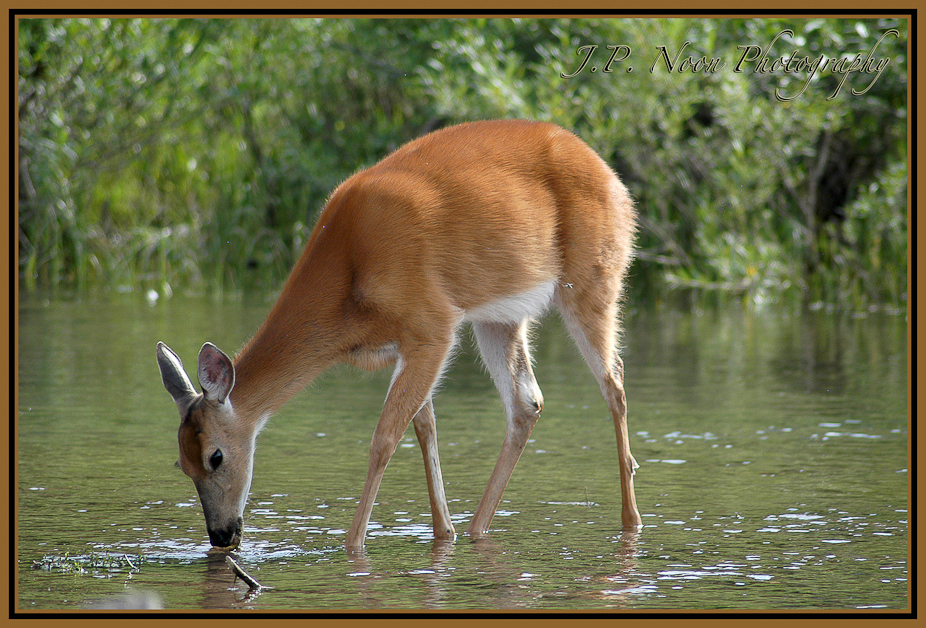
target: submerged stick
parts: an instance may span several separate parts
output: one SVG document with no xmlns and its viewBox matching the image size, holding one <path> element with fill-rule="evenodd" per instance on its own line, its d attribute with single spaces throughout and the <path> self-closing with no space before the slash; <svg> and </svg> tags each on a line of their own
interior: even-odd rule
<svg viewBox="0 0 926 628">
<path fill-rule="evenodd" d="M 261 589 L 262 585 L 246 572 L 234 561 L 230 555 L 227 555 L 225 560 L 228 565 L 233 571 L 237 577 L 238 577 L 248 584 L 249 589 Z"/>
<path fill-rule="evenodd" d="M 132 563 L 127 555 L 128 554 L 123 554 L 125 560 L 132 570 L 138 571 L 138 568 Z"/>
</svg>

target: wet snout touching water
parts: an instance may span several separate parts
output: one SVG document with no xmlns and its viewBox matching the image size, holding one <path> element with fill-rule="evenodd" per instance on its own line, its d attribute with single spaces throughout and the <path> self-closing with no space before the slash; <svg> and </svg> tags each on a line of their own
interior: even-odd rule
<svg viewBox="0 0 926 628">
<path fill-rule="evenodd" d="M 549 308 L 557 309 L 601 389 L 615 425 L 620 473 L 621 529 L 635 530 L 642 526 L 633 491 L 634 460 L 629 447 L 622 363 L 616 352 L 620 301 L 631 256 L 636 212 L 625 187 L 611 170 L 581 139 L 551 124 L 501 121 L 463 124 L 438 131 L 406 144 L 376 165 L 351 177 L 334 191 L 278 299 L 260 329 L 232 359 L 209 342 L 202 346 L 197 363 L 198 394 L 184 371 L 179 357 L 161 342 L 156 349 L 162 380 L 180 410 L 180 465 L 197 487 L 212 545 L 233 548 L 241 542 L 243 513 L 252 477 L 256 436 L 273 413 L 329 367 L 342 361 L 365 368 L 394 367 L 393 377 L 371 442 L 367 477 L 345 545 L 362 548 L 377 494 L 389 462 L 410 423 L 414 425 L 424 459 L 435 538 L 451 539 L 455 536 L 439 460 L 433 401 L 436 386 L 448 365 L 462 324 L 472 324 L 478 349 L 503 402 L 507 424 L 501 453 L 466 533 L 475 537 L 487 532 L 509 480 L 543 408 L 543 397 L 532 370 L 528 339 L 529 325 Z"/>
</svg>

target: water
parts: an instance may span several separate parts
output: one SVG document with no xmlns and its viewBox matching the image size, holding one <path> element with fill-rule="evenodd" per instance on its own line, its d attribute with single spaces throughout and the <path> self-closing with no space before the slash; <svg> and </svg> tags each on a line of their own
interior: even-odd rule
<svg viewBox="0 0 926 628">
<path fill-rule="evenodd" d="M 628 312 L 624 348 L 632 449 L 641 466 L 636 477 L 637 498 L 645 526 L 639 534 L 621 533 L 619 484 L 613 426 L 596 384 L 554 315 L 544 319 L 535 337 L 536 374 L 546 405 L 485 541 L 434 542 L 420 451 L 410 429 L 385 474 L 363 556 L 349 556 L 342 547 L 365 476 L 369 443 L 390 373 L 362 373 L 346 367 L 329 372 L 284 408 L 260 436 L 244 541 L 235 557 L 266 588 L 251 592 L 210 549 L 194 485 L 177 469 L 176 410 L 160 381 L 155 359 L 156 340 L 168 341 L 190 368 L 204 339 L 232 352 L 256 329 L 270 307 L 268 298 L 225 299 L 178 297 L 152 304 L 134 295 L 59 297 L 26 294 L 20 300 L 17 460 L 16 607 L 21 610 L 75 609 L 128 592 L 151 596 L 168 609 L 338 610 L 343 609 L 743 609 L 905 610 L 910 605 L 906 316 L 883 314 L 855 317 L 819 312 L 681 311 L 658 307 Z M 503 442 L 502 406 L 467 337 L 435 403 L 446 491 L 458 532 L 466 528 Z"/>
</svg>

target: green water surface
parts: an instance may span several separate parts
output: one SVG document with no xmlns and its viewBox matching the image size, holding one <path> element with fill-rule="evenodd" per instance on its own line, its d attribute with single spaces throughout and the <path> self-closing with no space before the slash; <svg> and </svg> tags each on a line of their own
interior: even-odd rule
<svg viewBox="0 0 926 628">
<path fill-rule="evenodd" d="M 154 344 L 162 339 L 181 355 L 190 374 L 198 348 L 208 339 L 231 354 L 255 331 L 272 304 L 269 297 L 220 298 L 179 296 L 150 302 L 134 294 L 72 297 L 27 293 L 20 298 L 15 493 L 18 611 L 73 609 L 128 591 L 148 593 L 168 609 L 347 610 L 404 609 L 838 609 L 907 609 L 909 508 L 907 321 L 904 314 L 845 315 L 818 311 L 692 311 L 661 307 L 630 310 L 625 317 L 624 356 L 632 449 L 639 464 L 635 491 L 645 527 L 633 536 L 620 531 L 620 497 L 614 429 L 597 385 L 554 314 L 542 320 L 534 337 L 535 372 L 545 398 L 544 413 L 505 493 L 488 539 L 477 542 L 462 536 L 453 543 L 434 542 L 420 452 L 411 429 L 390 463 L 374 510 L 365 555 L 349 556 L 342 547 L 366 475 L 368 446 L 391 375 L 339 368 L 327 373 L 274 417 L 260 437 L 243 543 L 234 556 L 266 589 L 252 592 L 228 570 L 222 554 L 211 554 L 195 487 L 176 466 L 178 416 L 157 372 Z M 505 432 L 501 402 L 466 333 L 435 403 L 446 492 L 458 532 L 465 529 L 493 468 Z"/>
</svg>

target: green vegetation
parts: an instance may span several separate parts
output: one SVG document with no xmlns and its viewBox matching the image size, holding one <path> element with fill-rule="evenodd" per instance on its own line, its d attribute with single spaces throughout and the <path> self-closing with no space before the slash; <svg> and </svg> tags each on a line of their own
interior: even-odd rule
<svg viewBox="0 0 926 628">
<path fill-rule="evenodd" d="M 631 286 L 638 296 L 682 288 L 733 295 L 749 302 L 794 298 L 852 309 L 905 306 L 907 287 L 907 21 L 900 19 L 653 19 L 456 19 L 23 19 L 19 21 L 19 280 L 24 289 L 66 284 L 84 288 L 230 290 L 277 287 L 299 254 L 320 208 L 338 182 L 410 139 L 440 126 L 471 119 L 514 117 L 554 121 L 583 137 L 616 169 L 639 202 L 642 226 Z M 824 61 L 809 82 L 807 63 L 823 55 Z M 857 55 L 863 71 L 839 72 Z M 589 46 L 598 45 L 584 70 L 578 72 Z M 770 65 L 782 56 L 794 59 L 789 68 Z"/>
<path fill-rule="evenodd" d="M 63 556 L 44 555 L 41 560 L 33 560 L 33 568 L 48 571 L 56 570 L 64 573 L 85 574 L 90 573 L 97 576 L 104 575 L 111 578 L 113 574 L 125 572 L 137 572 L 147 560 L 143 555 L 139 554 L 130 557 L 126 554 L 96 553 L 92 552 L 86 555 L 72 556 L 67 553 Z"/>
</svg>

